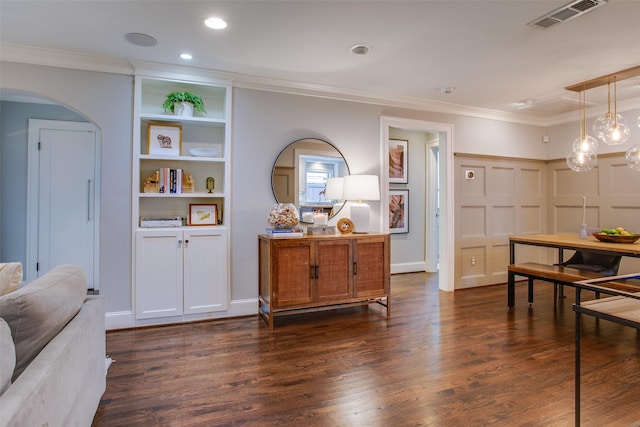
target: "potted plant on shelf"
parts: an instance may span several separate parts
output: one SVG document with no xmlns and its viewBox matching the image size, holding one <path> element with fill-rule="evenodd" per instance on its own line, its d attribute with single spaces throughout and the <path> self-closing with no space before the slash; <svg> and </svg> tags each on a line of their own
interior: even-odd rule
<svg viewBox="0 0 640 427">
<path fill-rule="evenodd" d="M 194 108 L 198 112 L 206 113 L 205 107 L 202 98 L 190 92 L 173 92 L 168 94 L 163 104 L 164 111 L 170 112 L 176 115 L 185 116 L 192 116 Z"/>
</svg>

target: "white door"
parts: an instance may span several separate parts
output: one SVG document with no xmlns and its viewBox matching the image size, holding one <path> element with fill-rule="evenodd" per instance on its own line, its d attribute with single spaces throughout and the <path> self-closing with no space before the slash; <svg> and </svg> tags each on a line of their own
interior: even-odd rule
<svg viewBox="0 0 640 427">
<path fill-rule="evenodd" d="M 228 291 L 227 276 L 227 231 L 219 228 L 214 230 L 184 230 L 184 313 L 200 313 L 227 310 Z"/>
<path fill-rule="evenodd" d="M 178 230 L 145 230 L 136 232 L 135 295 L 136 319 L 142 319 L 183 315 L 183 232 Z"/>
<path fill-rule="evenodd" d="M 82 266 L 87 278 L 88 288 L 99 289 L 98 278 L 98 202 L 97 191 L 99 134 L 95 126 L 88 123 L 30 120 L 29 127 L 29 217 L 29 265 L 27 270 L 32 271 L 32 278 L 41 276 L 57 265 L 64 264 L 76 264 Z"/>
</svg>

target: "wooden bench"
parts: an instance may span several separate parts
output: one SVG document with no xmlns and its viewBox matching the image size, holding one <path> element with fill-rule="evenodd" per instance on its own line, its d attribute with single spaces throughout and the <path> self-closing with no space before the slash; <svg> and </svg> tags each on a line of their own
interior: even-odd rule
<svg viewBox="0 0 640 427">
<path fill-rule="evenodd" d="M 554 306 L 556 305 L 557 297 L 558 285 L 564 285 L 573 286 L 573 282 L 590 279 L 604 277 L 602 274 L 566 267 L 529 262 L 520 264 L 510 264 L 508 267 L 508 307 L 512 309 L 515 305 L 515 276 L 522 276 L 528 278 L 528 301 L 531 306 L 533 303 L 533 283 L 535 279 L 554 283 Z"/>
</svg>

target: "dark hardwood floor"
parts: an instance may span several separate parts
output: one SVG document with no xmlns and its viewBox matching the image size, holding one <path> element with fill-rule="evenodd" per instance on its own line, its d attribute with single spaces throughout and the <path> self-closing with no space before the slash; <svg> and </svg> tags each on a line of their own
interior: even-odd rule
<svg viewBox="0 0 640 427">
<path fill-rule="evenodd" d="M 567 298 L 553 309 L 553 286 L 542 282 L 536 285 L 534 308 L 527 307 L 525 282 L 517 284 L 516 308 L 510 312 L 506 306 L 506 285 L 447 292 L 438 291 L 436 275 L 420 273 L 392 276 L 392 316 L 387 320 L 383 306 L 360 307 L 277 318 L 275 331 L 271 333 L 257 316 L 134 330 L 114 331 L 107 333 L 107 352 L 115 361 L 108 370 L 107 389 L 92 426 L 546 426 L 572 426 L 574 419 L 574 314 L 571 308 L 573 290 L 567 290 Z M 583 318 L 582 426 L 630 426 L 640 421 L 640 337 L 634 329 L 587 317 Z"/>
</svg>

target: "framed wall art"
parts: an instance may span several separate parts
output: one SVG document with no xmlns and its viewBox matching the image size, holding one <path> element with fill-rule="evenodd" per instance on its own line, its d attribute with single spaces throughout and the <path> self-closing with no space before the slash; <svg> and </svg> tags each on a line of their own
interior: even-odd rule
<svg viewBox="0 0 640 427">
<path fill-rule="evenodd" d="M 156 156 L 172 156 L 176 157 L 181 155 L 182 135 L 182 128 L 180 125 L 172 124 L 148 124 L 148 134 L 149 138 L 148 143 L 148 154 Z"/>
<path fill-rule="evenodd" d="M 217 204 L 190 204 L 189 215 L 189 225 L 194 226 L 206 226 L 217 225 L 218 221 L 218 215 Z"/>
<path fill-rule="evenodd" d="M 403 189 L 405 190 L 389 190 L 389 233 L 409 233 L 409 199 L 408 201 L 409 194 L 409 190 Z"/>
<path fill-rule="evenodd" d="M 408 140 L 389 139 L 389 183 L 408 183 Z"/>
</svg>

